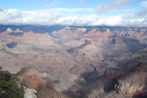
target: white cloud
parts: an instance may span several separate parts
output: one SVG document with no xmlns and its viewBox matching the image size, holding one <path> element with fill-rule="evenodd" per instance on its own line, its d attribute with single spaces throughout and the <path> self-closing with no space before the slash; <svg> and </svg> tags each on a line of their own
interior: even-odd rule
<svg viewBox="0 0 147 98">
<path fill-rule="evenodd" d="M 118 26 L 146 26 L 147 24 L 146 18 L 144 17 L 139 17 L 135 16 L 129 17 L 119 15 L 115 16 L 107 16 L 89 15 L 73 15 L 69 16 L 62 15 L 67 12 L 67 13 L 71 11 L 75 12 L 90 11 L 94 9 L 85 8 L 87 9 L 82 8 L 80 9 L 69 9 L 59 8 L 55 8 L 53 9 L 44 10 L 32 11 L 23 11 L 15 9 L 10 9 L 4 10 L 6 9 L 0 10 L 0 24 L 23 24 L 40 25 L 76 25 L 101 25 Z M 53 14 L 56 13 L 59 12 L 58 14 Z"/>
<path fill-rule="evenodd" d="M 115 2 L 105 5 L 99 5 L 97 8 L 97 12 L 100 14 L 105 12 L 114 10 L 120 8 L 133 1 L 134 0 L 115 0 Z"/>
</svg>

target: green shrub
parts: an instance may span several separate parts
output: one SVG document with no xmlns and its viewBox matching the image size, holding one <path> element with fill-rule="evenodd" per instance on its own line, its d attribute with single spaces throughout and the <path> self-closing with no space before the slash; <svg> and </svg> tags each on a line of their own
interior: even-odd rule
<svg viewBox="0 0 147 98">
<path fill-rule="evenodd" d="M 24 98 L 24 90 L 22 85 L 18 85 L 17 83 L 18 79 L 13 75 L 11 74 L 7 71 L 0 70 L 0 98 Z"/>
</svg>

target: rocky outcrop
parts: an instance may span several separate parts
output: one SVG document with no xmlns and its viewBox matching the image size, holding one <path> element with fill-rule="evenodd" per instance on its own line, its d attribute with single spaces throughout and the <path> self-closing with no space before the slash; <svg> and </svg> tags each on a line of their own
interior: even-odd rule
<svg viewBox="0 0 147 98">
<path fill-rule="evenodd" d="M 7 30 L 5 32 L 11 33 L 12 31 L 12 29 L 11 28 L 7 28 Z"/>
<path fill-rule="evenodd" d="M 37 96 L 35 94 L 38 92 L 36 90 L 28 88 L 24 88 L 25 91 L 24 98 L 37 98 Z"/>
<path fill-rule="evenodd" d="M 128 75 L 121 77 L 122 78 L 118 79 L 118 82 L 115 87 L 116 92 L 120 94 L 125 94 L 129 96 L 147 96 L 147 72 L 133 72 L 135 73 L 126 74 Z"/>
<path fill-rule="evenodd" d="M 30 88 L 36 90 L 37 92 L 36 94 L 37 98 L 43 98 L 41 97 L 46 98 L 66 98 L 66 97 L 58 92 L 54 89 L 54 85 L 52 81 L 46 77 L 44 76 L 42 77 L 38 71 L 34 69 L 30 68 L 26 68 L 22 69 L 19 73 L 18 71 L 17 75 L 20 80 L 20 81 L 25 87 Z M 28 94 L 30 94 L 31 93 L 32 95 L 32 89 L 30 92 L 30 89 L 26 90 L 28 91 L 29 90 Z"/>
</svg>

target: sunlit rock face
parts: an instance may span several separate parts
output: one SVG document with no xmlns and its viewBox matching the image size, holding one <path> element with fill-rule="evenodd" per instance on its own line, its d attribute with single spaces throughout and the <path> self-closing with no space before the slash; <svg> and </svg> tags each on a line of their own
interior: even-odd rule
<svg viewBox="0 0 147 98">
<path fill-rule="evenodd" d="M 32 88 L 38 91 L 39 89 L 40 91 L 41 87 L 42 89 L 45 83 L 45 80 L 44 82 L 37 70 L 29 68 L 26 69 L 24 69 L 17 74 L 21 75 L 19 77 L 23 84 L 28 88 Z"/>
<path fill-rule="evenodd" d="M 12 32 L 12 29 L 10 28 L 6 28 L 8 29 L 4 32 L 10 32 L 8 33 Z"/>
<path fill-rule="evenodd" d="M 25 91 L 24 98 L 37 98 L 37 96 L 35 94 L 38 92 L 36 90 L 28 88 L 25 88 Z"/>
</svg>

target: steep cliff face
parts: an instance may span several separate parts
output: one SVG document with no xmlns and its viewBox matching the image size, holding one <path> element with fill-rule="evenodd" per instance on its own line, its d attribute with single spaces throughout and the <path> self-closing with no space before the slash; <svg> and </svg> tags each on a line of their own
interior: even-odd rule
<svg viewBox="0 0 147 98">
<path fill-rule="evenodd" d="M 136 67 L 136 69 L 134 71 L 124 75 L 125 76 L 120 77 L 117 82 L 115 86 L 115 89 L 117 93 L 121 94 L 125 94 L 129 96 L 140 96 L 144 97 L 142 96 L 146 97 L 147 95 L 147 67 L 146 63 L 145 65 L 140 64 L 140 66 Z"/>
<path fill-rule="evenodd" d="M 134 73 L 126 74 L 128 75 L 121 77 L 122 78 L 118 79 L 118 83 L 116 85 L 115 89 L 117 93 L 121 94 L 125 94 L 129 96 L 147 96 L 147 83 L 146 85 L 147 79 L 147 72 L 132 72 Z"/>
<path fill-rule="evenodd" d="M 119 77 L 115 86 L 115 91 L 120 94 L 125 94 L 129 96 L 133 96 L 139 98 L 146 98 L 147 96 L 147 64 L 146 60 L 147 56 L 146 51 L 147 51 L 145 48 L 144 50 L 140 50 L 138 53 L 143 56 L 139 58 L 138 61 L 139 62 L 137 66 L 133 68 L 130 68 L 134 66 L 134 64 L 130 64 L 130 67 L 128 67 L 129 70 L 132 69 L 131 72 L 127 73 L 121 77 L 120 78 Z"/>
</svg>

